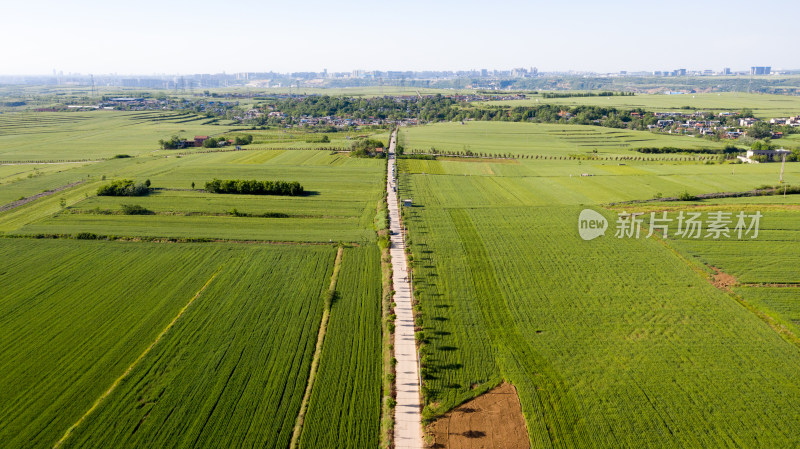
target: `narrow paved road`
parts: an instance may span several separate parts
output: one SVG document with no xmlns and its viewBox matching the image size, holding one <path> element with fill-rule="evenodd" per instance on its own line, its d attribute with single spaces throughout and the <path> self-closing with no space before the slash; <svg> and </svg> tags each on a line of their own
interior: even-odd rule
<svg viewBox="0 0 800 449">
<path fill-rule="evenodd" d="M 391 136 L 388 152 L 388 179 L 387 184 L 391 237 L 390 253 L 393 270 L 393 278 L 396 325 L 394 337 L 394 350 L 397 361 L 396 374 L 397 403 L 395 410 L 395 425 L 394 436 L 396 448 L 423 448 L 421 417 L 421 398 L 419 388 L 419 376 L 411 296 L 411 288 L 405 251 L 405 244 L 402 233 L 394 173 L 395 161 L 396 133 Z"/>
</svg>

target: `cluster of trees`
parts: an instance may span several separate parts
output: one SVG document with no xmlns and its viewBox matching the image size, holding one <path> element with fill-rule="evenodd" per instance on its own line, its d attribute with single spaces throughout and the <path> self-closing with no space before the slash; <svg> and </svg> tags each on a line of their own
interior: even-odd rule
<svg viewBox="0 0 800 449">
<path fill-rule="evenodd" d="M 387 153 L 383 152 L 380 153 L 375 150 L 378 148 L 385 148 L 384 143 L 379 140 L 366 138 L 368 139 L 360 139 L 353 143 L 351 147 L 351 156 L 358 157 L 385 157 Z"/>
<path fill-rule="evenodd" d="M 283 112 L 287 117 L 273 117 L 263 116 L 256 120 L 257 124 L 266 125 L 292 124 L 294 119 L 303 116 L 319 117 L 332 116 L 347 117 L 359 119 L 372 118 L 394 120 L 413 118 L 426 122 L 475 120 L 490 121 L 530 121 L 548 123 L 596 124 L 620 128 L 646 129 L 646 124 L 653 124 L 658 120 L 651 114 L 643 121 L 647 113 L 641 109 L 634 109 L 625 111 L 614 108 L 595 106 L 563 106 L 546 104 L 520 107 L 496 106 L 477 106 L 440 95 L 425 97 L 379 98 L 362 98 L 315 96 L 278 100 L 269 105 L 272 109 Z M 604 92 L 599 94 L 574 94 L 579 96 L 584 95 L 601 96 L 630 94 L 623 92 Z"/>
<path fill-rule="evenodd" d="M 772 130 L 770 124 L 767 122 L 760 121 L 753 124 L 747 131 L 747 135 L 752 138 L 757 139 L 772 138 Z"/>
<path fill-rule="evenodd" d="M 210 137 L 203 141 L 202 148 L 215 148 L 226 145 L 231 141 L 236 145 L 247 145 L 253 142 L 253 135 L 248 134 L 243 136 L 235 136 L 234 139 L 229 139 L 224 136 L 218 138 Z"/>
<path fill-rule="evenodd" d="M 135 183 L 135 181 L 127 179 L 118 180 L 102 186 L 98 188 L 97 195 L 100 196 L 141 196 L 148 195 L 151 191 L 150 186 L 151 184 L 149 179 L 142 183 Z"/>
<path fill-rule="evenodd" d="M 253 135 L 249 134 L 248 135 L 240 136 L 235 136 L 234 140 L 234 144 L 237 145 L 247 145 L 252 143 L 253 141 Z"/>
<path fill-rule="evenodd" d="M 210 137 L 209 138 L 203 141 L 202 146 L 204 148 L 215 148 L 219 147 L 219 143 L 221 142 L 225 142 L 228 140 L 223 137 L 218 138 Z"/>
<path fill-rule="evenodd" d="M 216 178 L 205 183 L 205 190 L 211 193 L 232 194 L 271 195 L 294 196 L 302 195 L 305 189 L 296 181 L 269 181 L 247 180 L 221 180 Z"/>
<path fill-rule="evenodd" d="M 182 148 L 185 144 L 185 139 L 180 137 L 176 135 L 174 135 L 167 140 L 160 139 L 158 143 L 162 149 L 175 149 Z"/>
<path fill-rule="evenodd" d="M 637 148 L 634 150 L 641 153 L 654 154 L 664 154 L 683 153 L 706 154 L 724 154 L 741 152 L 742 150 L 733 145 L 726 145 L 723 149 L 699 148 L 692 149 L 671 147 L 645 147 Z"/>
<path fill-rule="evenodd" d="M 751 148 L 753 150 L 773 150 L 777 148 L 777 146 L 772 144 L 770 139 L 766 139 L 763 141 L 757 141 L 752 143 Z"/>
<path fill-rule="evenodd" d="M 190 146 L 194 146 L 194 141 L 190 141 L 177 135 L 174 135 L 167 140 L 163 139 L 159 140 L 159 144 L 162 149 L 178 149 Z M 202 148 L 217 148 L 222 143 L 223 145 L 227 144 L 229 139 L 223 136 L 218 138 L 210 137 L 203 141 Z M 237 136 L 234 137 L 233 142 L 236 145 L 247 145 L 253 143 L 253 135 L 247 134 L 249 135 Z"/>
<path fill-rule="evenodd" d="M 657 124 L 659 117 L 641 108 L 625 109 L 590 105 L 572 106 L 545 104 L 512 107 L 507 105 L 481 105 L 464 102 L 438 95 L 423 97 L 392 97 L 370 98 L 339 97 L 323 95 L 271 100 L 270 104 L 261 104 L 260 108 L 279 111 L 286 115 L 269 117 L 267 113 L 254 120 L 252 124 L 283 126 L 297 124 L 302 116 L 315 117 L 337 116 L 358 119 L 372 118 L 386 120 L 400 120 L 414 118 L 422 122 L 459 121 L 470 120 L 578 124 L 637 130 L 649 130 L 648 126 Z M 800 132 L 800 128 L 784 127 L 758 121 L 747 133 L 749 138 L 762 139 L 770 137 L 774 131 L 781 131 L 785 134 Z M 717 117 L 713 112 L 697 115 L 696 120 L 718 120 L 722 126 L 739 127 L 738 118 L 754 116 L 752 109 L 742 109 L 737 116 Z M 630 96 L 633 92 L 597 92 L 543 93 L 544 98 L 604 96 Z M 718 141 L 725 136 L 720 130 L 715 136 L 708 137 Z M 330 132 L 337 130 L 326 125 Z M 677 120 L 673 128 L 679 127 Z M 684 109 L 695 109 L 688 106 Z"/>
<path fill-rule="evenodd" d="M 299 98 L 280 99 L 268 105 L 273 109 L 285 113 L 288 118 L 263 116 L 255 120 L 256 125 L 279 124 L 285 120 L 291 121 L 292 117 L 308 116 L 315 117 L 337 116 L 358 119 L 374 118 L 379 119 L 400 120 L 413 117 L 428 121 L 448 120 L 447 110 L 454 108 L 458 104 L 456 100 L 439 95 L 428 97 L 376 98 L 342 97 L 324 95 Z"/>
</svg>

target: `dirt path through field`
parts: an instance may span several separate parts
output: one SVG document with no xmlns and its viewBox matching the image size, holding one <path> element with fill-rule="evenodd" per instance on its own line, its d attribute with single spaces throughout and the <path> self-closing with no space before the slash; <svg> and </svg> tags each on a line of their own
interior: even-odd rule
<svg viewBox="0 0 800 449">
<path fill-rule="evenodd" d="M 490 448 L 494 449 L 531 448 L 519 399 L 515 387 L 507 382 L 478 397 L 466 402 L 443 416 L 430 425 L 428 430 L 434 437 L 433 448 L 463 449 Z"/>
<path fill-rule="evenodd" d="M 395 149 L 397 134 L 396 130 L 390 139 L 388 159 L 388 175 L 387 186 L 390 221 L 390 253 L 393 272 L 392 276 L 395 293 L 394 300 L 395 304 L 396 324 L 394 336 L 394 350 L 397 361 L 395 382 L 397 394 L 394 414 L 395 418 L 394 436 L 395 448 L 423 448 L 421 418 L 421 398 L 419 384 L 419 368 L 416 351 L 414 318 L 412 308 L 411 281 L 405 251 L 405 243 L 400 221 L 400 216 L 395 179 Z"/>
</svg>

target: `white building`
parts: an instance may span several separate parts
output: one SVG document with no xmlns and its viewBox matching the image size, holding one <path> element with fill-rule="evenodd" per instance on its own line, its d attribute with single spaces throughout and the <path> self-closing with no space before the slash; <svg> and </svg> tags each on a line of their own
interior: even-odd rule
<svg viewBox="0 0 800 449">
<path fill-rule="evenodd" d="M 780 161 L 784 155 L 788 155 L 792 151 L 784 149 L 777 149 L 773 150 L 748 150 L 745 157 L 739 155 L 739 157 L 743 162 L 752 163 L 760 163 L 752 158 L 755 156 L 766 156 L 768 160 L 776 161 Z"/>
</svg>

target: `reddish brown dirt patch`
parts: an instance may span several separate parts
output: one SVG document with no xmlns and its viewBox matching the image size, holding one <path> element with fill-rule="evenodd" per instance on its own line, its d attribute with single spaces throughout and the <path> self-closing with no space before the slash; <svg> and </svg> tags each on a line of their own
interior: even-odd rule
<svg viewBox="0 0 800 449">
<path fill-rule="evenodd" d="M 719 289 L 724 290 L 730 291 L 730 287 L 738 284 L 737 279 L 733 276 L 724 272 L 714 266 L 709 267 L 716 272 L 715 273 L 712 278 L 712 284 Z"/>
<path fill-rule="evenodd" d="M 505 383 L 476 398 L 466 402 L 437 420 L 428 427 L 428 432 L 434 436 L 433 448 L 466 449 L 489 448 L 497 449 L 506 448 L 531 448 L 522 411 L 515 387 L 510 384 Z"/>
</svg>

